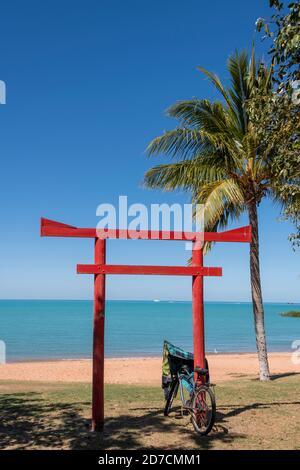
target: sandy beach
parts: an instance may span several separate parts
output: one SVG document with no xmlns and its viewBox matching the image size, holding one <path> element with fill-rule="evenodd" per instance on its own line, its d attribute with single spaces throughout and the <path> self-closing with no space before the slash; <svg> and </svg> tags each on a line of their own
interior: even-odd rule
<svg viewBox="0 0 300 470">
<path fill-rule="evenodd" d="M 54 382 L 91 382 L 91 368 L 92 364 L 90 359 L 80 360 L 64 360 L 36 362 L 23 362 L 0 365 L 0 380 L 16 380 Z M 105 362 L 105 382 L 111 384 L 117 383 L 128 384 L 138 384 L 159 385 L 161 382 L 161 358 L 108 358 Z M 253 353 L 245 354 L 213 354 L 208 356 L 211 378 L 212 382 L 218 382 L 248 377 L 253 377 L 257 376 L 258 366 L 257 355 Z M 270 353 L 269 355 L 271 374 L 276 375 L 281 374 L 300 373 L 300 364 L 293 364 L 291 354 L 289 353 Z"/>
</svg>

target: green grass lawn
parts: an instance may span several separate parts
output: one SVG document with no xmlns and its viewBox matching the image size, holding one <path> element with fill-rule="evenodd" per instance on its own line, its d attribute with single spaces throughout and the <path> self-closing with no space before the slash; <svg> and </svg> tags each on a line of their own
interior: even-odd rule
<svg viewBox="0 0 300 470">
<path fill-rule="evenodd" d="M 242 380 L 220 384 L 216 389 L 217 403 L 217 420 L 215 428 L 208 437 L 198 437 L 193 431 L 188 417 L 178 419 L 178 409 L 165 419 L 162 412 L 163 405 L 162 392 L 159 388 L 119 385 L 110 385 L 106 387 L 106 424 L 103 434 L 90 433 L 91 387 L 87 384 L 58 384 L 34 382 L 8 382 L 0 381 L 0 449 L 132 449 L 142 448 L 193 449 L 300 449 L 300 374 L 282 377 L 276 377 L 269 383 L 261 383 L 256 380 Z"/>
</svg>

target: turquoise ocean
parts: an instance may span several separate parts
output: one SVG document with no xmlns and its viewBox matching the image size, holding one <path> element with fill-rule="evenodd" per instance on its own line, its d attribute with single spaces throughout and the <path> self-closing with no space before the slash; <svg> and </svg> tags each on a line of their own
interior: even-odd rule
<svg viewBox="0 0 300 470">
<path fill-rule="evenodd" d="M 30 300 L 0 300 L 0 339 L 6 342 L 7 362 L 27 360 L 70 358 L 91 358 L 93 305 L 92 301 Z M 107 357 L 156 356 L 161 355 L 163 339 L 166 339 L 187 350 L 192 350 L 191 302 L 117 301 L 108 301 L 106 311 L 106 342 L 105 347 Z M 206 302 L 205 309 L 206 350 L 219 353 L 255 351 L 255 343 L 252 308 L 251 303 L 223 303 Z M 269 351 L 291 351 L 292 341 L 300 339 L 300 319 L 282 317 L 279 313 L 294 309 L 300 309 L 300 304 L 265 303 L 266 328 Z"/>
</svg>

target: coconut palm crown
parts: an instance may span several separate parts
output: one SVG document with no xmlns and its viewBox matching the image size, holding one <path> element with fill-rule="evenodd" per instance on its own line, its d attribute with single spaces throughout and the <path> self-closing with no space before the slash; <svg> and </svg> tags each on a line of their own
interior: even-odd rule
<svg viewBox="0 0 300 470">
<path fill-rule="evenodd" d="M 262 148 L 256 136 L 255 127 L 251 119 L 247 104 L 254 97 L 272 93 L 272 68 L 256 61 L 253 49 L 250 61 L 247 52 L 236 52 L 228 59 L 228 69 L 230 76 L 230 87 L 225 87 L 217 76 L 202 68 L 198 69 L 207 76 L 221 96 L 220 102 L 196 98 L 177 102 L 167 110 L 167 115 L 178 120 L 178 127 L 154 139 L 147 148 L 147 152 L 150 156 L 163 154 L 176 160 L 170 163 L 159 165 L 148 170 L 145 176 L 146 187 L 168 190 L 182 189 L 191 192 L 193 204 L 204 204 L 204 222 L 206 231 L 212 231 L 226 227 L 228 223 L 238 218 L 246 210 L 249 215 L 249 221 L 252 226 L 253 240 L 250 246 L 250 263 L 251 285 L 256 341 L 259 360 L 261 380 L 269 380 L 269 370 L 265 335 L 264 318 L 260 276 L 259 256 L 258 219 L 257 209 L 263 197 L 268 196 L 278 200 L 280 192 L 278 192 L 278 177 L 273 168 L 272 162 L 275 156 L 273 151 L 272 142 Z"/>
</svg>

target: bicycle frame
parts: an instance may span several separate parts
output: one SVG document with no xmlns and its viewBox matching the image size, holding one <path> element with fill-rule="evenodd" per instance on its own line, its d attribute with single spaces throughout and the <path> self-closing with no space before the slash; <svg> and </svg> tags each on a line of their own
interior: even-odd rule
<svg viewBox="0 0 300 470">
<path fill-rule="evenodd" d="M 177 376 L 179 384 L 180 396 L 182 404 L 182 406 L 186 409 L 191 409 L 191 406 L 187 405 L 186 402 L 184 395 L 184 387 L 190 395 L 190 399 L 195 391 L 194 374 L 194 372 L 188 373 L 179 373 L 178 371 Z M 189 390 L 185 384 L 184 385 L 183 379 L 190 383 L 191 387 L 192 385 L 192 390 Z"/>
</svg>

